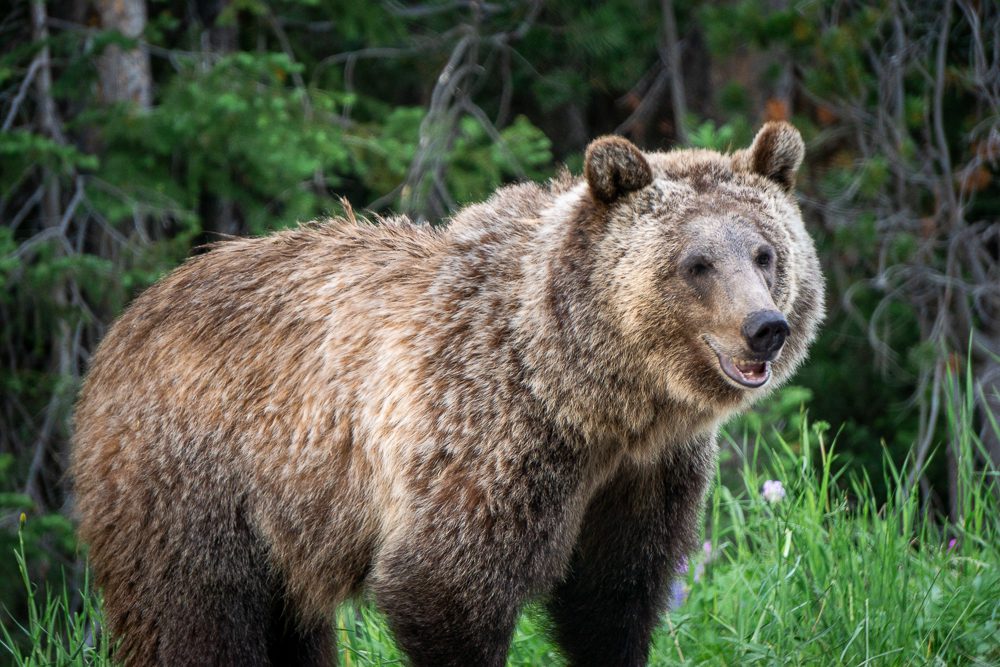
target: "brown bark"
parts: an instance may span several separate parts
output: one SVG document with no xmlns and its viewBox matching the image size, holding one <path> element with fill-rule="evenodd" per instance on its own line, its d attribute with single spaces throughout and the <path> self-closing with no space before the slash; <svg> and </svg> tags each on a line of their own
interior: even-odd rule
<svg viewBox="0 0 1000 667">
<path fill-rule="evenodd" d="M 135 47 L 126 49 L 114 43 L 105 48 L 98 60 L 98 68 L 101 90 L 101 99 L 107 103 L 125 102 L 134 104 L 138 109 L 149 109 L 152 97 L 152 85 L 149 56 L 146 46 L 139 42 Z M 107 30 L 113 30 L 130 39 L 141 40 L 146 25 L 147 17 L 145 2 L 141 0 L 98 0 L 96 4 L 101 18 L 102 26 Z"/>
</svg>

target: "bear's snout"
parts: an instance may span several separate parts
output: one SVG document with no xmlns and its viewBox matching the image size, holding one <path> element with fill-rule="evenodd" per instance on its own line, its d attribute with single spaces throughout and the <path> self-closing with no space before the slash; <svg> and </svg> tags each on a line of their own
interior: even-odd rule
<svg viewBox="0 0 1000 667">
<path fill-rule="evenodd" d="M 787 321 L 780 312 L 772 310 L 752 312 L 745 320 L 742 327 L 742 333 L 749 349 L 754 353 L 761 356 L 762 360 L 772 360 L 782 347 L 790 331 Z"/>
</svg>

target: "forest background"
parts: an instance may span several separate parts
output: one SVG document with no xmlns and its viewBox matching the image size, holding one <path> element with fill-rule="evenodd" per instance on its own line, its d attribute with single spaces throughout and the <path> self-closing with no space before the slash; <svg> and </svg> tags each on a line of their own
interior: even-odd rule
<svg viewBox="0 0 1000 667">
<path fill-rule="evenodd" d="M 971 388 L 972 418 L 984 446 L 974 452 L 980 470 L 1000 463 L 1000 443 L 990 417 L 1000 412 L 1000 9 L 990 0 L 903 1 L 681 0 L 429 0 L 425 2 L 326 0 L 18 0 L 5 4 L 0 24 L 0 554 L 10 554 L 21 531 L 32 574 L 42 580 L 63 569 L 82 577 L 64 478 L 73 403 L 91 354 L 108 326 L 130 299 L 204 245 L 231 235 L 259 234 L 343 211 L 343 199 L 360 211 L 399 211 L 434 225 L 508 181 L 548 178 L 562 163 L 578 174 L 583 148 L 601 133 L 621 133 L 649 151 L 689 145 L 728 150 L 746 145 L 764 119 L 792 120 L 807 141 L 807 157 L 798 184 L 804 217 L 818 244 L 827 278 L 829 317 L 808 363 L 789 386 L 748 420 L 751 426 L 795 430 L 801 406 L 835 426 L 841 465 L 871 472 L 875 497 L 886 493 L 879 471 L 887 453 L 928 514 L 942 521 L 961 521 L 959 445 L 944 424 L 958 383 Z M 17 562 L 0 556 L 0 598 L 18 609 Z"/>
</svg>

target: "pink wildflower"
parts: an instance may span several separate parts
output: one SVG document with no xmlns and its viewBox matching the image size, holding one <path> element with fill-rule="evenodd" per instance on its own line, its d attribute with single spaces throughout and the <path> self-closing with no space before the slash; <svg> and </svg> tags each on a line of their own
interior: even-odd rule
<svg viewBox="0 0 1000 667">
<path fill-rule="evenodd" d="M 764 482 L 762 489 L 762 495 L 765 501 L 771 504 L 777 503 L 783 500 L 786 496 L 786 492 L 781 482 L 776 480 L 768 480 Z"/>
</svg>

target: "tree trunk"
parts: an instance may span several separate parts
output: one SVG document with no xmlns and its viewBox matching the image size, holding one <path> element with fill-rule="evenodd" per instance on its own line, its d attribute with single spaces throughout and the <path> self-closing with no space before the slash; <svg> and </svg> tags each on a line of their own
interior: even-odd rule
<svg viewBox="0 0 1000 667">
<path fill-rule="evenodd" d="M 664 42 L 668 68 L 670 76 L 670 86 L 675 138 L 679 144 L 685 144 L 687 139 L 684 125 L 687 113 L 683 71 L 680 60 L 680 45 L 677 30 L 675 13 L 672 0 L 661 0 L 661 9 L 664 32 Z"/>
<path fill-rule="evenodd" d="M 72 398 L 65 390 L 57 387 L 53 392 L 45 412 L 42 426 L 34 443 L 24 490 L 39 507 L 49 507 L 49 499 L 46 493 L 46 467 L 54 452 L 56 442 L 68 432 L 68 411 Z M 32 38 L 35 42 L 43 45 L 38 55 L 39 68 L 35 83 L 37 106 L 37 123 L 40 133 L 61 144 L 66 143 L 52 91 L 53 86 L 47 24 L 48 18 L 46 6 L 42 0 L 34 0 L 31 9 Z M 50 295 L 58 316 L 51 342 L 51 358 L 49 372 L 60 380 L 76 375 L 74 341 L 70 326 L 64 314 L 69 303 L 65 279 L 56 279 Z M 60 175 L 47 167 L 42 167 L 42 198 L 40 203 L 42 226 L 64 237 L 65 227 Z M 53 252 L 57 258 L 65 254 L 65 245 L 55 243 Z"/>
<path fill-rule="evenodd" d="M 193 18 L 205 28 L 202 34 L 202 47 L 204 51 L 223 55 L 231 53 L 236 50 L 238 43 L 238 27 L 235 20 L 228 20 L 223 16 L 230 8 L 231 0 L 206 0 L 194 4 L 193 9 L 194 13 Z"/>
<path fill-rule="evenodd" d="M 152 85 L 149 55 L 145 46 L 141 42 L 132 48 L 123 48 L 115 43 L 106 47 L 98 60 L 98 68 L 101 90 L 101 99 L 106 103 L 127 102 L 142 110 L 150 108 L 152 96 Z M 130 39 L 141 40 L 147 21 L 146 7 L 144 0 L 97 0 L 96 4 L 101 18 L 102 28 L 116 31 Z"/>
<path fill-rule="evenodd" d="M 205 53 L 223 56 L 230 54 L 236 50 L 239 36 L 237 23 L 233 21 L 226 21 L 225 13 L 230 9 L 231 0 L 208 0 L 195 4 L 193 18 L 202 25 L 201 41 L 202 49 Z M 200 196 L 199 211 L 207 241 L 213 242 L 228 237 L 247 233 L 238 205 L 230 198 L 205 189 Z"/>
</svg>

